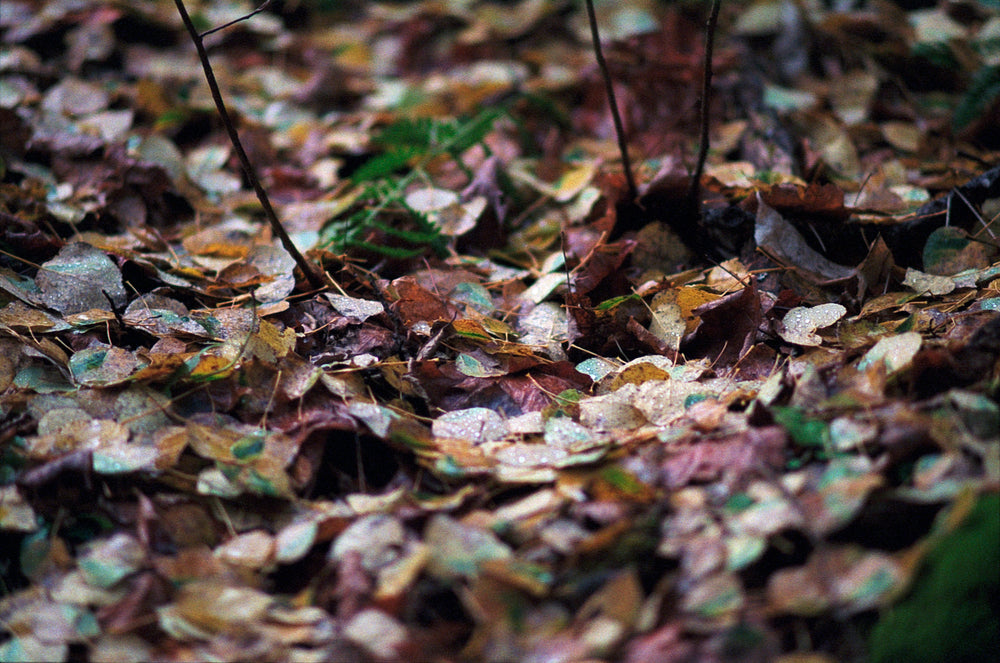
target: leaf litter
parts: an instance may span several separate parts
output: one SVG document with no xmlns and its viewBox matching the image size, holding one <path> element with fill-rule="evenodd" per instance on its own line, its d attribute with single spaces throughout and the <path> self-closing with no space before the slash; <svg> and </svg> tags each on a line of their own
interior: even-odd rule
<svg viewBox="0 0 1000 663">
<path fill-rule="evenodd" d="M 837 11 L 818 3 L 732 3 L 720 18 L 702 218 L 694 229 L 678 221 L 696 136 L 702 9 L 649 2 L 595 3 L 640 187 L 640 219 L 629 218 L 611 118 L 581 8 L 559 1 L 408 3 L 282 3 L 206 37 L 214 67 L 249 152 L 296 246 L 327 273 L 328 289 L 311 291 L 269 229 L 226 140 L 173 4 L 9 0 L 0 5 L 0 516 L 3 542 L 0 655 L 5 660 L 124 660 L 455 661 L 980 660 L 997 649 L 1000 302 L 997 151 L 996 10 L 989 2 L 944 3 L 926 10 L 875 2 Z M 244 2 L 187 2 L 200 30 L 238 19 L 254 9 Z"/>
</svg>

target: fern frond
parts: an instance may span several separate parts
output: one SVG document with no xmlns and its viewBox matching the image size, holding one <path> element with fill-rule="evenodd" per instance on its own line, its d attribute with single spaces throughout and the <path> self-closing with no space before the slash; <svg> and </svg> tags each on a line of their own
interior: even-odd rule
<svg viewBox="0 0 1000 663">
<path fill-rule="evenodd" d="M 994 65 L 981 67 L 974 75 L 967 90 L 966 90 L 953 114 L 953 126 L 957 132 L 964 129 L 981 115 L 992 101 L 1000 95 L 1000 66 Z"/>
<path fill-rule="evenodd" d="M 353 241 L 349 243 L 350 247 L 358 248 L 367 250 L 377 254 L 392 258 L 403 259 L 411 258 L 419 255 L 424 252 L 425 248 L 421 247 L 410 248 L 387 246 L 388 245 L 375 244 L 365 241 Z"/>
<path fill-rule="evenodd" d="M 403 118 L 389 125 L 371 140 L 385 151 L 369 159 L 350 176 L 354 182 L 366 186 L 358 200 L 369 201 L 364 208 L 328 224 L 320 237 L 323 244 L 342 251 L 352 247 L 366 249 L 386 256 L 400 258 L 412 257 L 429 248 L 441 255 L 445 255 L 447 239 L 427 216 L 407 206 L 404 197 L 407 189 L 423 171 L 428 162 L 443 155 L 449 155 L 463 168 L 460 158 L 465 151 L 482 142 L 493 128 L 497 120 L 507 112 L 502 109 L 489 108 L 470 118 L 441 120 L 429 118 Z M 411 248 L 379 245 L 363 239 L 365 232 L 378 229 L 384 236 L 415 246 Z M 406 211 L 412 228 L 388 224 L 380 218 L 386 210 Z"/>
<path fill-rule="evenodd" d="M 369 159 L 351 175 L 351 179 L 357 183 L 369 182 L 391 176 L 409 164 L 411 160 L 421 155 L 424 151 L 413 145 L 395 146 L 390 150 Z"/>
</svg>

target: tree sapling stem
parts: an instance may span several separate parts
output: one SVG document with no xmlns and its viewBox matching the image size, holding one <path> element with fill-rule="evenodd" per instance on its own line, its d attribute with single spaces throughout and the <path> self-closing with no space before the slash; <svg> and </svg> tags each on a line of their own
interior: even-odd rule
<svg viewBox="0 0 1000 663">
<path fill-rule="evenodd" d="M 705 52 L 704 56 L 702 90 L 700 101 L 700 131 L 699 152 L 687 197 L 687 207 L 696 219 L 700 217 L 701 201 L 701 178 L 703 173 L 709 147 L 709 118 L 711 95 L 711 81 L 713 73 L 712 64 L 714 37 L 721 0 L 713 0 L 706 27 Z"/>
<path fill-rule="evenodd" d="M 279 220 L 242 144 L 237 131 L 226 107 L 203 42 L 203 35 L 199 34 L 190 17 L 182 0 L 175 0 L 179 14 L 194 43 L 206 77 L 214 102 L 244 171 L 255 192 L 273 231 L 285 249 L 289 253 L 312 287 L 318 290 L 326 286 L 324 279 L 317 273 L 294 244 L 287 232 Z M 212 29 L 204 34 L 210 34 Z"/>
<path fill-rule="evenodd" d="M 630 159 L 624 133 L 623 124 L 620 115 L 612 82 L 602 50 L 598 29 L 596 14 L 592 0 L 585 0 L 596 59 L 603 79 L 615 129 L 618 146 L 621 154 L 623 169 L 628 188 L 628 202 L 634 202 L 637 197 L 638 192 L 632 172 Z"/>
</svg>

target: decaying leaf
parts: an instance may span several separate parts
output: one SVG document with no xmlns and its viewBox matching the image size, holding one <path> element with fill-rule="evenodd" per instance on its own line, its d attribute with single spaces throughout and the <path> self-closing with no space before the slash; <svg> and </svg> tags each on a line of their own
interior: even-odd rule
<svg viewBox="0 0 1000 663">
<path fill-rule="evenodd" d="M 822 338 L 816 334 L 816 330 L 825 328 L 834 324 L 846 314 L 846 308 L 838 304 L 824 304 L 813 307 L 796 307 L 787 312 L 777 329 L 779 335 L 787 342 L 805 346 L 819 346 L 822 342 Z"/>
<path fill-rule="evenodd" d="M 264 3 L 184 1 L 202 38 L 229 118 L 220 117 L 174 1 L 4 0 L 0 5 L 0 526 L 3 539 L 0 660 L 484 661 L 678 663 L 685 661 L 988 660 L 997 648 L 996 593 L 1000 314 L 998 135 L 997 22 L 987 3 L 950 2 L 930 10 L 880 3 L 757 2 L 723 12 L 713 31 L 712 84 L 702 100 L 709 4 L 597 0 L 599 67 L 585 4 L 560 0 Z M 695 163 L 703 129 L 709 137 L 706 164 Z"/>
</svg>

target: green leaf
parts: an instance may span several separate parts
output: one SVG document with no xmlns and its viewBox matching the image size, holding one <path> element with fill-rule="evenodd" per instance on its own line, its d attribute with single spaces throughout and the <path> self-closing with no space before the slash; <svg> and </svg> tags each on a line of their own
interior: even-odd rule
<svg viewBox="0 0 1000 663">
<path fill-rule="evenodd" d="M 709 393 L 700 392 L 690 394 L 685 397 L 683 404 L 684 409 L 687 410 L 696 404 L 706 400 L 714 398 L 714 395 Z"/>
<path fill-rule="evenodd" d="M 908 596 L 884 613 L 871 634 L 870 660 L 874 663 L 905 661 L 912 663 L 930 663 L 940 661 L 964 663 L 992 660 L 1000 649 L 1000 621 L 997 599 L 1000 594 L 1000 495 L 994 494 L 980 496 L 968 517 L 957 530 L 947 535 L 929 552 Z"/>
<path fill-rule="evenodd" d="M 738 493 L 731 496 L 726 502 L 724 506 L 727 511 L 734 513 L 738 513 L 748 508 L 754 504 L 754 499 L 745 493 Z"/>
<path fill-rule="evenodd" d="M 358 198 L 366 201 L 366 207 L 327 225 L 322 234 L 322 242 L 338 251 L 354 248 L 362 248 L 388 257 L 405 258 L 417 256 L 428 247 L 444 256 L 447 241 L 435 224 L 406 205 L 404 197 L 408 186 L 422 173 L 422 166 L 431 159 L 447 153 L 457 160 L 464 151 L 482 142 L 504 110 L 490 107 L 470 119 L 458 119 L 403 118 L 387 126 L 371 140 L 374 145 L 384 148 L 384 152 L 370 159 L 351 175 L 355 183 L 366 185 L 365 191 Z M 379 217 L 384 210 L 397 211 L 401 208 L 409 212 L 415 230 L 388 223 Z M 362 238 L 367 230 L 376 229 L 386 235 L 414 245 L 414 247 L 385 246 Z"/>
<path fill-rule="evenodd" d="M 603 301 L 595 307 L 595 310 L 600 311 L 609 311 L 628 301 L 641 301 L 641 297 L 633 293 L 615 297 Z"/>
<path fill-rule="evenodd" d="M 404 259 L 411 258 L 421 254 L 424 250 L 422 247 L 410 249 L 389 246 L 377 245 L 364 241 L 351 241 L 348 245 L 353 247 L 365 249 L 391 258 Z"/>
<path fill-rule="evenodd" d="M 828 425 L 821 420 L 811 418 L 806 416 L 802 411 L 795 408 L 775 406 L 772 410 L 772 414 L 776 422 L 785 428 L 794 441 L 802 447 L 825 447 L 829 439 Z"/>
<path fill-rule="evenodd" d="M 911 51 L 914 56 L 920 58 L 924 58 L 934 65 L 943 68 L 956 70 L 960 67 L 950 46 L 947 41 L 938 41 L 936 42 L 926 42 L 914 44 Z"/>
<path fill-rule="evenodd" d="M 454 134 L 449 140 L 450 144 L 445 146 L 447 150 L 454 154 L 463 152 L 484 140 L 486 136 L 493 128 L 494 124 L 504 113 L 501 109 L 492 108 L 483 111 L 474 118 L 463 125 L 456 125 Z"/>
<path fill-rule="evenodd" d="M 377 135 L 373 137 L 372 142 L 377 145 L 389 148 L 397 148 L 402 146 L 421 147 L 426 151 L 431 143 L 431 137 L 434 132 L 435 120 L 426 117 L 422 118 L 403 118 L 387 126 Z"/>
<path fill-rule="evenodd" d="M 953 114 L 953 126 L 956 131 L 961 131 L 982 115 L 988 106 L 1000 93 L 1000 65 L 983 66 L 974 74 L 969 86 L 959 103 Z"/>
<path fill-rule="evenodd" d="M 566 389 L 555 396 L 555 402 L 561 406 L 574 405 L 578 403 L 585 395 L 576 389 Z"/>
<path fill-rule="evenodd" d="M 421 150 L 415 146 L 401 146 L 371 158 L 367 161 L 351 175 L 352 182 L 363 183 L 387 177 L 394 174 L 409 164 L 411 160 L 421 154 Z"/>
<path fill-rule="evenodd" d="M 390 236 L 398 238 L 414 244 L 433 244 L 440 238 L 440 234 L 432 231 L 408 230 L 394 227 L 379 221 L 372 221 L 371 226 L 380 230 Z M 432 230 L 432 225 L 428 224 Z"/>
<path fill-rule="evenodd" d="M 260 455 L 263 451 L 265 446 L 265 439 L 266 435 L 261 431 L 243 437 L 233 444 L 230 450 L 233 456 L 238 460 L 245 461 Z"/>
</svg>

